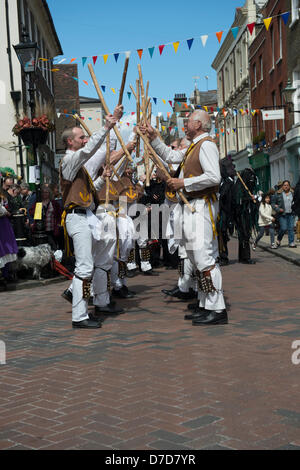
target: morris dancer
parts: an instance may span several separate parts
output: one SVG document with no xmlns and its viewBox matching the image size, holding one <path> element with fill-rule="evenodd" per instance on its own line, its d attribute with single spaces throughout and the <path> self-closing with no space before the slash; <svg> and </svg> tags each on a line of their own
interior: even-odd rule
<svg viewBox="0 0 300 470">
<path fill-rule="evenodd" d="M 189 117 L 185 125 L 186 136 L 192 143 L 186 152 L 172 150 L 159 140 L 155 131 L 149 124 L 140 127 L 141 131 L 148 134 L 152 147 L 161 158 L 172 163 L 181 163 L 174 177 L 166 181 L 171 190 L 176 191 L 181 189 L 195 211 L 184 210 L 183 235 L 182 240 L 186 249 L 188 257 L 195 267 L 199 286 L 199 309 L 190 316 L 194 325 L 224 324 L 228 322 L 222 288 L 222 278 L 220 269 L 216 262 L 218 255 L 218 243 L 216 229 L 216 220 L 218 212 L 218 201 L 217 196 L 219 185 L 221 180 L 218 148 L 209 134 L 211 123 L 208 113 L 201 110 L 196 110 Z"/>
</svg>

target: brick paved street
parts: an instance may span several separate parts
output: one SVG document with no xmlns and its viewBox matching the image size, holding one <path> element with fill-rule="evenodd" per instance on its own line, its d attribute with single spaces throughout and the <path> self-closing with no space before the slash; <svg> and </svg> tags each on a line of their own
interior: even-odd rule
<svg viewBox="0 0 300 470">
<path fill-rule="evenodd" d="M 107 318 L 99 330 L 75 330 L 71 328 L 71 306 L 59 296 L 68 282 L 12 292 L 0 292 L 0 339 L 6 343 L 6 364 L 0 364 L 0 449 L 101 449 L 114 450 L 265 449 L 300 449 L 300 366 L 292 363 L 292 342 L 300 339 L 300 267 L 258 248 L 255 254 L 256 265 L 247 266 L 236 263 L 237 247 L 235 240 L 230 243 L 231 264 L 223 269 L 225 295 L 229 305 L 229 324 L 224 326 L 196 327 L 183 319 L 187 303 L 165 299 L 160 288 L 173 287 L 178 272 L 159 269 L 160 277 L 147 278 L 141 275 L 129 280 L 129 285 L 139 293 L 137 300 L 124 300 L 119 303 L 128 309 L 125 315 Z"/>
</svg>

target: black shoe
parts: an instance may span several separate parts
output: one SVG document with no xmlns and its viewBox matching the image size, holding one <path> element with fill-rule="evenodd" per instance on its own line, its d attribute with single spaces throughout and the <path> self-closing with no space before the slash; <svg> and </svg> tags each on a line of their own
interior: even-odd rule
<svg viewBox="0 0 300 470">
<path fill-rule="evenodd" d="M 119 308 L 113 305 L 109 304 L 107 306 L 103 307 L 95 306 L 95 315 L 116 315 L 125 313 L 125 310 L 121 308 Z"/>
<path fill-rule="evenodd" d="M 175 294 L 176 295 L 179 291 L 180 293 L 180 288 L 179 290 L 178 286 L 173 287 L 175 288 L 169 290 L 165 289 L 162 289 L 162 292 L 167 295 L 172 296 Z"/>
<path fill-rule="evenodd" d="M 101 326 L 102 326 L 100 322 L 91 320 L 89 319 L 87 319 L 82 321 L 76 322 L 72 322 L 72 327 L 75 328 L 87 328 L 92 329 L 101 328 Z"/>
<path fill-rule="evenodd" d="M 199 302 L 195 302 L 197 303 L 191 303 L 187 305 L 187 309 L 190 310 L 194 310 L 198 308 L 199 306 Z"/>
<path fill-rule="evenodd" d="M 228 319 L 226 310 L 223 310 L 223 311 L 219 313 L 215 311 L 210 311 L 206 310 L 207 314 L 204 318 L 200 318 L 193 320 L 192 324 L 195 325 L 205 326 L 206 325 L 226 324 L 228 323 Z"/>
<path fill-rule="evenodd" d="M 72 300 L 73 296 L 72 292 L 68 289 L 66 289 L 61 295 L 63 298 L 72 304 Z"/>
<path fill-rule="evenodd" d="M 252 260 L 253 259 L 249 259 L 247 260 L 240 260 L 239 262 L 243 264 L 251 264 L 249 265 L 253 264 L 256 264 L 256 261 Z"/>
<path fill-rule="evenodd" d="M 136 296 L 136 292 L 128 289 L 129 288 L 125 285 L 123 285 L 121 289 L 125 294 L 130 294 L 132 296 Z"/>
<path fill-rule="evenodd" d="M 126 286 L 123 286 L 121 289 L 117 290 L 113 289 L 112 291 L 112 295 L 119 298 L 132 298 L 136 295 L 135 294 L 127 289 L 127 290 L 122 288 Z"/>
<path fill-rule="evenodd" d="M 221 266 L 225 266 L 229 265 L 229 260 L 227 259 L 222 259 L 219 261 L 219 265 Z"/>
<path fill-rule="evenodd" d="M 152 269 L 147 271 L 142 271 L 142 274 L 148 276 L 159 276 L 159 273 L 155 271 L 153 271 Z"/>
<path fill-rule="evenodd" d="M 167 290 L 163 289 L 162 292 L 167 295 L 177 298 L 181 300 L 190 300 L 188 299 L 194 298 L 194 290 L 193 293 L 189 292 L 183 292 L 177 287 L 171 290 Z"/>
<path fill-rule="evenodd" d="M 135 277 L 138 273 L 138 268 L 131 270 L 127 270 L 127 272 L 126 277 L 131 278 Z"/>
<path fill-rule="evenodd" d="M 194 312 L 190 314 L 186 314 L 184 317 L 185 320 L 194 320 L 202 318 L 206 318 L 207 314 L 208 314 L 206 310 L 204 308 L 198 307 L 198 309 L 194 310 Z"/>
</svg>

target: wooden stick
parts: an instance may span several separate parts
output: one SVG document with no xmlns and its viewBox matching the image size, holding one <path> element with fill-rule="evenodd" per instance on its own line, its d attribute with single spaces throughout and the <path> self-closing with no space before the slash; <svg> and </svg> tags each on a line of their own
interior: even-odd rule
<svg viewBox="0 0 300 470">
<path fill-rule="evenodd" d="M 236 173 L 241 182 L 250 196 L 253 200 L 254 203 L 256 203 L 256 199 L 254 199 L 254 197 L 252 193 L 250 192 L 249 188 L 248 188 L 240 175 L 240 174 L 237 170 Z"/>
<path fill-rule="evenodd" d="M 129 59 L 129 57 L 126 57 L 125 60 L 124 68 L 121 85 L 119 96 L 118 106 L 119 105 L 123 104 L 122 103 L 123 96 L 126 79 L 128 67 Z"/>
<path fill-rule="evenodd" d="M 147 110 L 147 104 L 145 96 L 145 95 L 142 72 L 140 63 L 138 65 L 139 81 L 141 92 L 142 113 L 143 117 L 143 123 L 146 124 Z M 150 185 L 149 163 L 149 153 L 145 147 L 144 150 L 144 157 L 146 173 L 146 186 L 149 187 Z"/>
<path fill-rule="evenodd" d="M 105 101 L 105 100 L 101 91 L 94 72 L 92 64 L 88 64 L 88 67 L 97 92 L 99 98 L 106 114 L 109 115 L 110 113 Z M 125 145 L 121 135 L 116 125 L 115 124 L 114 129 L 115 133 L 119 141 L 122 148 L 130 162 L 133 162 L 132 158 L 128 150 Z"/>
<path fill-rule="evenodd" d="M 85 130 L 90 137 L 92 134 L 92 133 L 89 129 L 88 127 L 84 122 L 79 116 L 78 114 L 74 114 L 72 115 L 74 119 L 78 121 L 80 124 Z"/>
<path fill-rule="evenodd" d="M 136 101 L 136 118 L 137 126 L 140 122 L 140 91 L 139 80 L 136 80 L 136 95 L 135 93 Z M 136 153 L 136 158 L 139 158 L 140 156 L 140 138 L 141 137 L 137 136 Z"/>
<path fill-rule="evenodd" d="M 160 168 L 168 179 L 172 177 L 170 175 L 169 173 L 166 169 L 156 153 L 149 143 L 147 138 L 141 132 L 137 127 L 137 132 L 143 140 L 145 145 L 148 149 L 150 154 L 150 157 L 155 164 Z M 181 199 L 188 207 L 191 211 L 194 214 L 195 210 L 190 204 L 184 195 L 181 191 L 177 191 L 178 194 Z"/>
<path fill-rule="evenodd" d="M 85 130 L 90 137 L 92 134 L 92 133 L 88 127 L 84 122 L 78 115 L 79 114 L 74 114 L 73 117 L 75 120 L 79 121 L 82 126 Z M 109 165 L 110 165 L 113 172 L 120 182 L 120 178 L 114 166 L 109 161 Z"/>
<path fill-rule="evenodd" d="M 109 166 L 110 164 L 110 137 L 109 132 L 106 136 L 106 166 Z M 108 176 L 106 176 L 106 198 L 105 203 L 107 207 L 109 203 L 109 189 L 110 177 Z"/>
<path fill-rule="evenodd" d="M 130 83 L 130 88 L 135 97 L 136 100 L 137 98 L 137 97 L 136 93 L 133 88 L 131 84 Z"/>
</svg>

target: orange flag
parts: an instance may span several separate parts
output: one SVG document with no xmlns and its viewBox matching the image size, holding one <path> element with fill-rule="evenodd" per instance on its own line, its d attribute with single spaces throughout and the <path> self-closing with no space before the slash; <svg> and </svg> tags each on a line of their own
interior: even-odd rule
<svg viewBox="0 0 300 470">
<path fill-rule="evenodd" d="M 141 49 L 137 50 L 140 60 L 142 58 L 143 50 L 144 49 Z"/>
<path fill-rule="evenodd" d="M 221 42 L 221 38 L 222 38 L 223 31 L 219 31 L 221 32 L 216 32 L 216 34 L 219 44 Z"/>
</svg>

